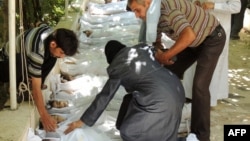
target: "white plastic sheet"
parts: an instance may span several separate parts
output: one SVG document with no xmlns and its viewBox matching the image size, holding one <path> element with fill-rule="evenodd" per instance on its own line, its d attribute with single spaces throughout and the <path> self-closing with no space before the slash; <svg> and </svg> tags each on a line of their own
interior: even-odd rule
<svg viewBox="0 0 250 141">
<path fill-rule="evenodd" d="M 88 5 L 88 11 L 90 14 L 97 15 L 108 15 L 112 14 L 117 13 L 125 12 L 126 10 L 127 1 L 120 1 L 116 2 L 104 4 L 89 2 Z"/>
<path fill-rule="evenodd" d="M 147 12 L 146 27 L 147 27 L 146 32 L 146 39 L 147 43 L 151 44 L 152 43 L 156 41 L 157 33 L 157 27 L 160 16 L 161 3 L 157 0 L 152 0 L 149 8 Z"/>
<path fill-rule="evenodd" d="M 39 136 L 35 135 L 35 134 L 32 128 L 29 128 L 27 137 L 27 141 L 42 141 L 42 140 Z"/>
</svg>

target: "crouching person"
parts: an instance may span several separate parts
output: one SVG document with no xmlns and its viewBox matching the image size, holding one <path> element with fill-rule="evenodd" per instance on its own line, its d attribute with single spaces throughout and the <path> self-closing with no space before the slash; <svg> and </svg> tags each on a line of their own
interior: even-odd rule
<svg viewBox="0 0 250 141">
<path fill-rule="evenodd" d="M 105 109 L 114 96 L 120 85 L 122 85 L 129 94 L 125 95 L 121 106 L 119 112 L 116 125 L 120 132 L 121 138 L 125 141 L 176 141 L 183 107 L 185 101 L 185 97 L 183 87 L 179 79 L 171 72 L 162 66 L 155 60 L 154 55 L 150 47 L 145 44 L 141 44 L 131 47 L 127 47 L 119 42 L 117 41 L 109 41 L 105 47 L 105 53 L 109 66 L 107 70 L 109 78 L 100 93 L 96 97 L 93 102 L 83 114 L 79 120 L 71 123 L 64 133 L 66 134 L 77 128 L 81 128 L 84 124 L 91 126 L 94 124 Z"/>
<path fill-rule="evenodd" d="M 46 24 L 41 24 L 37 27 L 35 27 L 25 31 L 22 35 L 18 35 L 16 38 L 16 81 L 17 87 L 25 79 L 27 83 L 27 79 L 24 78 L 28 77 L 31 81 L 31 88 L 36 107 L 38 111 L 44 130 L 52 132 L 56 130 L 57 126 L 55 119 L 51 117 L 45 106 L 43 98 L 42 91 L 44 84 L 45 80 L 55 65 L 58 58 L 63 58 L 66 56 L 72 56 L 77 53 L 78 45 L 78 39 L 75 33 L 71 30 L 63 28 L 54 29 Z M 2 81 L 0 78 L 0 81 L 7 82 L 9 81 L 9 65 L 8 61 L 9 53 L 9 47 L 8 42 L 2 50 L 2 55 L 6 63 L 4 67 L 0 66 L 0 71 L 4 76 Z M 22 37 L 24 39 L 23 48 L 21 43 L 21 41 Z M 27 71 L 25 70 L 27 66 Z"/>
</svg>

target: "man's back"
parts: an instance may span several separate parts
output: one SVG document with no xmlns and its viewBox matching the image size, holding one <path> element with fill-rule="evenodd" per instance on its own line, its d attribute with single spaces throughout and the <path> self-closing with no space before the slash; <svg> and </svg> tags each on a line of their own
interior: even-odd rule
<svg viewBox="0 0 250 141">
<path fill-rule="evenodd" d="M 189 1 L 187 0 L 162 0 L 161 11 L 161 16 L 159 21 L 158 30 L 159 28 L 161 32 L 157 32 L 159 37 L 162 31 L 163 32 L 167 34 L 171 39 L 176 40 L 179 36 L 180 32 L 187 26 L 191 26 L 196 34 L 196 38 L 194 42 L 190 45 L 190 47 L 194 47 L 200 44 L 206 37 L 208 35 L 212 32 L 219 23 L 217 19 L 211 14 L 207 12 L 200 7 L 195 5 Z"/>
<path fill-rule="evenodd" d="M 21 51 L 21 45 L 22 47 L 21 41 L 22 37 L 24 40 L 24 44 L 23 44 L 27 52 L 25 53 L 30 54 L 32 52 L 41 52 L 43 47 L 43 42 L 46 37 L 51 33 L 53 32 L 52 28 L 46 25 L 46 24 L 42 24 L 38 27 L 32 28 L 28 30 L 27 30 L 22 34 L 18 35 L 16 38 L 16 53 L 20 53 Z M 9 43 L 6 43 L 5 47 L 4 45 L 5 55 L 7 55 L 8 57 L 9 51 Z M 39 54 L 42 55 L 44 54 Z"/>
<path fill-rule="evenodd" d="M 124 48 L 118 52 L 113 61 L 108 68 L 108 73 L 111 78 L 117 78 L 121 79 L 121 83 L 125 88 L 129 92 L 137 91 L 145 94 L 146 95 L 158 95 L 151 99 L 163 99 L 167 105 L 167 101 L 171 101 L 171 98 L 178 99 L 177 101 L 182 102 L 184 101 L 184 93 L 182 85 L 179 79 L 171 72 L 165 68 L 160 65 L 155 59 L 151 47 L 144 45 L 136 45 L 138 46 Z M 171 95 L 175 95 L 170 98 L 165 98 Z M 150 101 L 151 97 L 147 97 L 149 99 Z"/>
</svg>

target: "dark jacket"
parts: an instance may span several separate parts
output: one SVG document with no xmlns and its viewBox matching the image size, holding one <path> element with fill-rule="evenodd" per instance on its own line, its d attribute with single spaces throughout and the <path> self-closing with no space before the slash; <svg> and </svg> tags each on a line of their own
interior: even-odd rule
<svg viewBox="0 0 250 141">
<path fill-rule="evenodd" d="M 101 92 L 98 94 L 93 102 L 81 117 L 81 119 L 86 125 L 92 126 L 97 120 L 114 96 L 120 85 L 122 85 L 128 93 L 132 93 L 133 97 L 126 116 L 124 120 L 124 126 L 121 127 L 121 132 L 125 130 L 131 130 L 131 128 L 138 129 L 143 125 L 144 131 L 140 131 L 148 134 L 148 131 L 154 131 L 155 136 L 156 135 L 160 134 L 161 139 L 157 141 L 161 141 L 162 137 L 161 132 L 156 131 L 166 127 L 166 129 L 163 134 L 167 133 L 167 128 L 172 128 L 176 134 L 179 126 L 178 123 L 180 122 L 182 109 L 185 99 L 184 91 L 180 80 L 171 72 L 160 65 L 155 59 L 151 48 L 141 44 L 133 47 L 126 47 L 119 51 L 110 65 L 107 70 L 109 77 Z M 138 118 L 141 119 L 145 118 L 145 120 L 138 121 Z M 140 126 L 135 128 L 129 125 Z M 147 128 L 144 124 L 150 125 Z M 172 123 L 167 121 L 172 119 Z M 138 124 L 133 124 L 132 122 L 136 123 Z M 150 141 L 150 138 L 146 139 Z M 132 130 L 136 133 L 137 131 Z M 137 141 L 140 141 L 136 138 Z"/>
</svg>

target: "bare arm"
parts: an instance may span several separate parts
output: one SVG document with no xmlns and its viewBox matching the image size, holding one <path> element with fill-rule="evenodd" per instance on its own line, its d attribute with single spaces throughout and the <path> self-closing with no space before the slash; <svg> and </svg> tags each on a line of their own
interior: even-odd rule
<svg viewBox="0 0 250 141">
<path fill-rule="evenodd" d="M 74 129 L 82 127 L 84 124 L 85 123 L 80 120 L 77 121 L 73 122 L 69 124 L 68 123 L 68 127 L 64 132 L 64 134 L 67 134 L 74 130 Z"/>
<path fill-rule="evenodd" d="M 157 51 L 156 54 L 156 59 L 161 63 L 165 65 L 170 65 L 174 63 L 171 59 L 172 58 L 189 46 L 195 39 L 196 37 L 196 35 L 191 27 L 187 27 L 183 29 L 183 30 L 180 34 L 178 39 L 177 39 L 175 43 L 168 51 L 164 52 Z"/>
<path fill-rule="evenodd" d="M 36 106 L 40 115 L 41 119 L 44 129 L 44 130 L 49 131 L 55 131 L 55 130 L 57 127 L 56 121 L 50 116 L 45 107 L 45 105 L 43 99 L 41 88 L 41 78 L 37 78 L 33 77 L 31 78 L 32 80 L 32 92 Z"/>
</svg>

